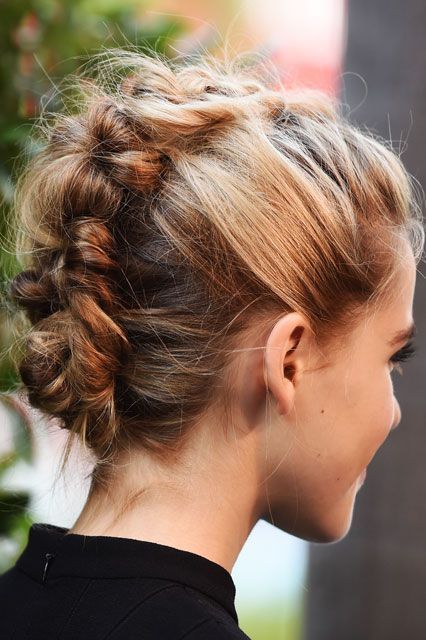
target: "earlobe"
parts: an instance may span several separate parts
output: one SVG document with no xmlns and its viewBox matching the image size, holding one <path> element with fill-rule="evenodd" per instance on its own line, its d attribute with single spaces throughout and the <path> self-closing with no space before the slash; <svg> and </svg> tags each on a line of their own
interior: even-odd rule
<svg viewBox="0 0 426 640">
<path fill-rule="evenodd" d="M 306 326 L 306 320 L 298 313 L 292 312 L 279 319 L 273 327 L 268 337 L 264 352 L 264 378 L 265 386 L 276 400 L 278 412 L 283 415 L 287 414 L 292 408 L 294 401 L 295 387 L 294 382 L 296 370 L 296 361 L 291 360 L 292 355 L 295 351 Z"/>
</svg>

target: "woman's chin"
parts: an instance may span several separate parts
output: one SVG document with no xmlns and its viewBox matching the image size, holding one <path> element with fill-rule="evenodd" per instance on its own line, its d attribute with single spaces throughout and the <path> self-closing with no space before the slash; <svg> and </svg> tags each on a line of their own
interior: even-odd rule
<svg viewBox="0 0 426 640">
<path fill-rule="evenodd" d="M 331 544 L 339 542 L 347 536 L 351 528 L 354 510 L 354 498 L 351 498 L 346 505 L 340 505 L 340 508 L 329 513 L 327 518 L 325 518 L 313 525 L 312 530 L 312 535 L 307 540 L 314 543 Z"/>
<path fill-rule="evenodd" d="M 321 527 L 315 531 L 313 531 L 311 535 L 305 538 L 308 542 L 322 544 L 333 544 L 338 542 L 345 538 L 349 531 L 351 526 L 351 520 L 348 522 L 346 522 L 342 525 L 335 525 L 334 527 L 330 525 Z"/>
<path fill-rule="evenodd" d="M 337 508 L 330 510 L 326 517 L 312 522 L 312 529 L 310 535 L 306 536 L 306 540 L 313 543 L 330 544 L 337 543 L 346 537 L 350 530 L 353 518 L 354 504 L 354 497 L 348 499 L 347 504 L 340 504 Z"/>
<path fill-rule="evenodd" d="M 341 541 L 349 533 L 352 522 L 355 503 L 358 492 L 366 478 L 362 473 L 347 489 L 340 497 L 335 497 L 331 504 L 327 504 L 326 495 L 330 500 L 330 492 L 323 494 L 319 500 L 305 505 L 306 509 L 302 509 L 303 503 L 299 501 L 296 518 L 293 510 L 294 505 L 272 505 L 269 514 L 263 514 L 262 519 L 289 534 L 312 543 L 331 544 Z"/>
<path fill-rule="evenodd" d="M 318 520 L 296 526 L 292 528 L 283 523 L 281 524 L 277 521 L 272 522 L 270 518 L 262 518 L 286 533 L 311 543 L 328 544 L 332 544 L 340 541 L 347 535 L 350 529 L 352 520 L 352 514 L 347 517 L 339 519 L 334 519 Z"/>
<path fill-rule="evenodd" d="M 264 517 L 265 520 L 285 532 L 311 543 L 328 544 L 336 543 L 345 538 L 351 528 L 356 492 L 352 491 L 347 494 L 345 499 L 326 510 L 323 507 L 320 512 L 306 514 L 302 518 L 300 512 L 296 522 L 292 521 L 292 525 L 290 526 L 287 518 L 274 517 L 274 522 L 268 517 Z"/>
</svg>

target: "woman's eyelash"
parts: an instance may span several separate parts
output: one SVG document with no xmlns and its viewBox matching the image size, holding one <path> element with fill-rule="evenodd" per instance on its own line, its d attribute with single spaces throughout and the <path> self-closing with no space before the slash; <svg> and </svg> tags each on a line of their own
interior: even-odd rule
<svg viewBox="0 0 426 640">
<path fill-rule="evenodd" d="M 417 350 L 416 345 L 411 341 L 410 341 L 390 358 L 391 362 L 395 363 L 404 362 L 414 356 Z"/>
</svg>

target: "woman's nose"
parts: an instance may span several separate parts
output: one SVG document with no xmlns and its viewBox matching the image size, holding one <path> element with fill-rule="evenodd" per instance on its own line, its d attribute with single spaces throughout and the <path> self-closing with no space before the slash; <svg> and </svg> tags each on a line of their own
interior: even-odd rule
<svg viewBox="0 0 426 640">
<path fill-rule="evenodd" d="M 400 406 L 396 398 L 395 397 L 394 403 L 395 401 L 394 416 L 394 417 L 391 429 L 395 429 L 399 424 L 401 420 L 401 411 Z"/>
</svg>

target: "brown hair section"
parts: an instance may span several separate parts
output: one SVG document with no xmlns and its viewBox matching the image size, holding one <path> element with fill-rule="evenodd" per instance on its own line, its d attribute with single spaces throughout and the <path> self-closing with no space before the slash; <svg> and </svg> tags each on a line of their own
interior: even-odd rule
<svg viewBox="0 0 426 640">
<path fill-rule="evenodd" d="M 330 98 L 311 90 L 297 92 L 271 86 L 256 65 L 239 65 L 240 59 L 220 61 L 207 56 L 194 61 L 174 61 L 125 50 L 112 50 L 94 59 L 98 72 L 94 78 L 76 77 L 80 93 L 72 111 L 60 113 L 40 124 L 42 149 L 33 157 L 19 179 L 15 201 L 16 249 L 23 269 L 9 282 L 9 300 L 28 320 L 18 339 L 20 348 L 16 363 L 30 403 L 86 444 L 99 460 L 93 476 L 98 481 L 118 453 L 127 448 L 144 449 L 161 458 L 177 453 L 205 411 L 214 406 L 225 409 L 232 387 L 232 361 L 244 331 L 257 324 L 261 328 L 293 310 L 306 316 L 319 343 L 326 349 L 345 337 L 367 307 L 386 292 L 396 266 L 399 239 L 408 238 L 418 261 L 423 248 L 424 232 L 412 182 L 397 155 L 382 141 L 348 123 Z M 119 82 L 114 71 L 124 69 Z"/>
</svg>

